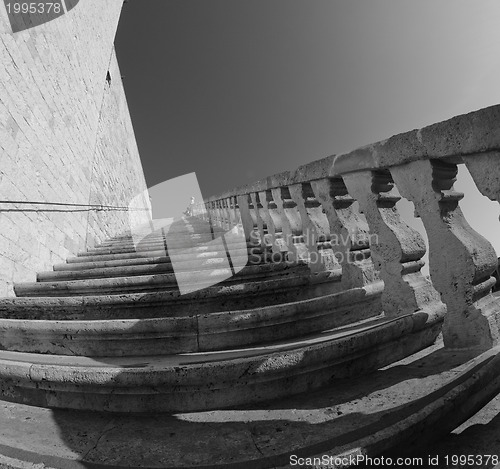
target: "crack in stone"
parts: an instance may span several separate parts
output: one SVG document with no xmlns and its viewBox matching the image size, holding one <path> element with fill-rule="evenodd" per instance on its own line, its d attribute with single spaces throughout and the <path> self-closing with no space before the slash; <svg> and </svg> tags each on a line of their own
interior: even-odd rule
<svg viewBox="0 0 500 469">
<path fill-rule="evenodd" d="M 106 433 L 108 433 L 116 428 L 118 428 L 119 425 L 114 424 L 113 420 L 106 425 L 97 439 L 90 449 L 87 450 L 83 456 L 82 455 L 80 461 L 84 461 L 87 456 L 94 450 L 95 450 Z"/>
<path fill-rule="evenodd" d="M 265 457 L 265 456 L 258 446 L 256 440 L 255 441 L 255 436 L 252 430 L 250 430 L 250 433 L 251 439 L 256 449 L 259 453 L 261 456 Z"/>
</svg>

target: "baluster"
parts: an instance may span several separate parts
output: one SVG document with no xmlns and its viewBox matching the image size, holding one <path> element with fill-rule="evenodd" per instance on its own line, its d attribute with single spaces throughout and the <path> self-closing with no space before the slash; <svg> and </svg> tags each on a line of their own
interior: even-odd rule
<svg viewBox="0 0 500 469">
<path fill-rule="evenodd" d="M 271 190 L 273 199 L 277 208 L 277 212 L 280 216 L 282 227 L 282 236 L 288 250 L 287 258 L 291 261 L 296 262 L 300 260 L 309 261 L 309 254 L 307 248 L 304 244 L 302 226 L 297 209 L 297 205 L 292 199 L 288 187 L 279 187 Z"/>
<path fill-rule="evenodd" d="M 242 233 L 242 227 L 241 216 L 236 196 L 231 196 L 230 198 L 232 211 L 233 225 L 233 227 L 236 227 L 238 232 Z"/>
<path fill-rule="evenodd" d="M 210 208 L 209 212 L 210 220 L 210 225 L 213 233 L 215 233 L 217 225 L 217 218 L 216 205 L 216 201 L 213 201 L 209 203 Z"/>
<path fill-rule="evenodd" d="M 214 230 L 218 228 L 219 226 L 219 218 L 218 201 L 213 201 L 213 224 Z"/>
<path fill-rule="evenodd" d="M 211 202 L 207 202 L 204 204 L 204 208 L 205 210 L 203 215 L 205 220 L 210 223 L 211 221 Z"/>
<path fill-rule="evenodd" d="M 362 287 L 378 279 L 370 255 L 369 229 L 364 217 L 357 209 L 354 199 L 348 192 L 343 180 L 339 178 L 326 178 L 318 180 L 311 181 L 311 188 L 316 198 L 321 204 L 329 224 L 330 242 L 334 253 L 342 269 L 342 275 L 341 284 L 344 289 Z"/>
<path fill-rule="evenodd" d="M 230 217 L 229 213 L 228 200 L 226 199 L 222 199 L 222 213 L 223 217 L 224 231 L 227 231 L 230 227 L 230 221 L 229 217 Z"/>
<path fill-rule="evenodd" d="M 288 251 L 288 246 L 283 238 L 282 227 L 282 220 L 272 196 L 271 190 L 267 190 L 259 192 L 259 196 L 263 209 L 261 215 L 264 219 L 267 226 L 268 234 L 272 244 L 272 252 L 281 254 Z"/>
<path fill-rule="evenodd" d="M 358 200 L 361 209 L 365 215 L 372 233 L 376 233 L 371 240 L 371 250 L 376 268 L 380 270 L 380 276 L 384 282 L 384 291 L 382 295 L 382 306 L 386 316 L 395 317 L 415 312 L 426 308 L 427 311 L 445 308 L 439 300 L 439 295 L 428 280 L 420 273 L 424 263 L 421 259 L 426 251 L 425 243 L 421 235 L 402 221 L 395 205 L 400 199 L 395 189 L 393 180 L 389 171 L 366 171 L 344 175 L 345 182 L 350 194 Z"/>
<path fill-rule="evenodd" d="M 260 201 L 259 193 L 254 192 L 250 194 L 251 199 L 253 207 L 253 212 L 255 216 L 256 220 L 257 228 L 259 233 L 261 246 L 264 251 L 268 249 L 267 236 L 267 230 L 268 232 L 266 221 L 264 217 L 264 212 L 263 207 Z"/>
<path fill-rule="evenodd" d="M 229 207 L 229 199 L 222 199 L 222 214 L 224 222 L 224 231 L 227 231 L 231 229 L 231 211 Z"/>
<path fill-rule="evenodd" d="M 457 165 L 436 160 L 424 160 L 390 168 L 401 194 L 413 202 L 417 212 L 423 222 L 429 238 L 431 277 L 447 307 L 443 330 L 445 346 L 453 348 L 488 348 L 498 342 L 498 328 L 495 318 L 496 300 L 490 293 L 494 280 L 490 275 L 495 268 L 497 259 L 491 244 L 468 225 L 458 204 L 464 195 L 453 190 L 453 185 L 456 179 Z"/>
<path fill-rule="evenodd" d="M 241 219 L 242 225 L 247 243 L 252 244 L 256 244 L 255 242 L 257 238 L 255 233 L 258 228 L 251 213 L 249 200 L 250 199 L 249 195 L 245 194 L 245 195 L 237 195 L 237 201 L 239 208 Z"/>
<path fill-rule="evenodd" d="M 494 201 L 500 202 L 500 152 L 492 152 L 488 153 L 480 154 L 462 157 L 479 191 L 485 196 Z"/>
<path fill-rule="evenodd" d="M 310 183 L 293 184 L 289 188 L 289 192 L 296 205 L 300 219 L 300 223 L 304 245 L 309 255 L 310 264 L 310 268 L 313 273 L 336 270 L 340 270 L 341 268 L 328 242 L 330 238 L 330 232 L 328 220 L 319 201 L 316 198 Z"/>
<path fill-rule="evenodd" d="M 228 218 L 228 229 L 232 230 L 233 228 L 237 226 L 237 221 L 235 209 L 234 204 L 234 197 L 231 196 L 226 199 Z"/>
<path fill-rule="evenodd" d="M 221 199 L 218 201 L 218 205 L 219 211 L 218 209 L 219 219 L 219 225 L 222 230 L 225 231 L 226 227 L 226 225 L 224 203 L 223 199 Z"/>
</svg>

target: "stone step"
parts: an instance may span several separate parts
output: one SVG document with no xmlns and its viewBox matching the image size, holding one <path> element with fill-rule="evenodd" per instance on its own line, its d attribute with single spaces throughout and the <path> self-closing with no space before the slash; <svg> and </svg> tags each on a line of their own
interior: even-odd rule
<svg viewBox="0 0 500 469">
<path fill-rule="evenodd" d="M 128 248 L 138 245 L 164 244 L 166 240 L 169 244 L 178 241 L 184 241 L 187 239 L 199 242 L 211 242 L 215 239 L 220 238 L 224 233 L 214 235 L 202 235 L 185 237 L 187 235 L 180 236 L 176 236 L 172 234 L 164 236 L 149 236 L 145 238 L 136 237 L 125 240 L 102 243 L 93 247 L 92 249 L 102 250 L 119 247 Z M 243 242 L 240 238 L 236 238 L 231 234 L 229 234 L 223 238 L 226 239 L 230 242 Z"/>
<path fill-rule="evenodd" d="M 168 256 L 146 257 L 139 256 L 131 259 L 121 259 L 110 261 L 78 262 L 54 264 L 53 268 L 54 272 L 66 272 L 70 271 L 75 272 L 82 270 L 100 269 L 114 267 L 124 267 L 157 264 L 171 264 L 171 258 Z M 231 256 L 231 261 L 239 262 L 242 256 L 246 256 L 249 263 L 254 265 L 262 263 L 274 263 L 272 253 L 260 253 L 262 254 L 253 253 L 249 256 L 245 251 L 238 251 L 236 256 Z M 176 256 L 175 259 L 176 264 L 180 264 L 184 261 L 194 262 L 195 258 L 199 262 L 217 262 L 221 257 L 214 253 L 201 253 L 194 257 L 189 255 Z M 227 255 L 222 257 L 227 259 Z"/>
<path fill-rule="evenodd" d="M 140 265 L 160 264 L 165 263 L 171 264 L 170 256 L 158 256 L 156 257 L 136 257 L 131 259 L 127 259 L 108 261 L 86 262 L 62 263 L 55 264 L 53 267 L 54 272 L 76 271 L 83 270 L 97 269 L 113 267 L 122 267 Z"/>
<path fill-rule="evenodd" d="M 136 244 L 146 244 L 163 243 L 166 238 L 173 241 L 177 238 L 182 239 L 186 237 L 186 233 L 169 233 L 167 234 L 149 235 L 143 238 L 140 236 L 131 237 L 116 241 L 109 241 L 98 244 L 94 246 L 94 249 L 107 249 L 115 247 L 128 247 L 133 246 Z M 202 237 L 205 241 L 212 241 L 216 237 L 223 236 L 224 232 L 213 234 L 207 233 L 199 234 L 198 237 Z M 231 238 L 232 234 L 228 234 L 229 238 Z"/>
<path fill-rule="evenodd" d="M 341 327 L 346 333 L 358 323 L 381 315 L 380 296 L 384 285 L 380 282 L 369 287 L 350 290 L 307 300 L 239 311 L 224 311 L 217 313 L 147 319 L 74 321 L 0 319 L 0 349 L 21 352 L 48 354 L 88 356 L 124 356 L 161 355 L 178 353 L 212 351 L 288 339 Z"/>
<path fill-rule="evenodd" d="M 222 283 L 226 284 L 244 282 L 253 282 L 264 283 L 272 276 L 284 276 L 288 277 L 309 276 L 310 272 L 307 265 L 279 263 L 281 264 L 272 264 L 248 265 L 236 275 L 232 276 L 231 268 L 221 268 L 205 271 L 190 271 L 173 274 L 139 275 L 134 277 L 120 277 L 51 282 L 39 282 L 15 284 L 14 291 L 18 297 L 36 296 L 45 297 L 56 296 L 93 295 L 108 295 L 124 293 L 147 292 L 162 290 L 177 289 L 178 281 L 182 281 L 186 285 L 193 285 L 206 288 L 217 283 Z"/>
<path fill-rule="evenodd" d="M 208 288 L 183 295 L 177 290 L 92 296 L 38 297 L 0 298 L 0 317 L 9 318 L 39 320 L 83 320 L 156 318 L 176 316 L 186 316 L 234 310 L 240 310 L 298 301 L 334 293 L 340 291 L 339 276 L 322 283 L 312 283 L 311 278 L 303 276 L 271 278 L 264 282 L 254 282 L 227 284 L 218 284 Z"/>
<path fill-rule="evenodd" d="M 408 456 L 416 448 L 423 448 L 445 435 L 475 413 L 500 391 L 500 347 L 486 352 L 444 350 L 439 343 L 401 361 L 368 375 L 353 379 L 337 379 L 334 385 L 316 391 L 240 408 L 202 412 L 144 415 L 54 410 L 9 403 L 0 406 L 0 424 L 2 439 L 0 463 L 8 467 L 22 468 L 43 466 L 49 469 L 80 469 L 84 467 L 116 468 L 213 469 L 259 469 L 322 466 L 313 462 L 314 457 L 332 467 L 372 467 L 390 464 L 368 463 L 367 458 L 388 457 L 402 451 Z M 427 467 L 425 460 L 419 467 Z M 418 467 L 407 463 L 404 467 Z"/>
<path fill-rule="evenodd" d="M 216 250 L 221 251 L 224 247 L 222 239 L 218 238 L 214 239 L 205 237 L 196 238 L 192 237 L 184 239 L 169 239 L 166 241 L 162 240 L 151 242 L 141 242 L 136 244 L 132 244 L 95 248 L 77 253 L 77 257 L 85 257 L 89 255 L 93 255 L 97 256 L 102 255 L 126 253 L 135 252 L 142 252 L 150 250 L 160 250 L 162 249 L 167 251 L 176 250 L 201 248 L 203 250 Z M 233 239 L 226 237 L 224 239 L 228 247 L 232 249 L 242 249 L 249 244 L 239 239 Z M 249 248 L 258 246 L 255 245 L 250 245 Z"/>
<path fill-rule="evenodd" d="M 116 412 L 186 412 L 234 407 L 279 398 L 311 390 L 340 379 L 362 374 L 389 364 L 432 344 L 440 332 L 443 315 L 441 311 L 435 314 L 417 313 L 392 319 L 386 319 L 376 324 L 363 324 L 345 331 L 339 330 L 325 332 L 296 340 L 276 342 L 272 344 L 220 351 L 149 357 L 102 357 L 96 358 L 0 351 L 0 395 L 3 400 L 44 407 Z"/>
<path fill-rule="evenodd" d="M 134 251 L 121 253 L 93 255 L 91 254 L 74 257 L 70 257 L 65 261 L 68 263 L 93 262 L 112 261 L 116 260 L 135 259 L 143 257 L 165 257 L 166 252 L 164 249 L 154 250 L 147 249 L 142 251 Z M 191 249 L 186 253 L 184 250 L 173 252 L 177 259 L 190 259 L 194 256 L 220 257 L 223 253 L 218 249 L 209 249 L 208 246 Z M 255 247 L 238 249 L 231 249 L 231 255 L 239 256 L 242 253 L 246 251 L 249 256 L 258 255 L 265 251 L 259 246 Z"/>
<path fill-rule="evenodd" d="M 174 270 L 171 262 L 161 262 L 156 264 L 129 265 L 121 267 L 117 266 L 109 267 L 49 272 L 41 272 L 37 274 L 37 282 L 49 282 L 87 279 L 124 277 L 168 273 L 173 273 Z M 227 256 L 220 258 L 211 258 L 191 261 L 175 262 L 175 272 L 181 272 L 198 271 L 203 269 L 208 270 L 216 269 L 220 267 L 226 267 L 228 264 Z M 248 261 L 247 256 L 238 258 L 231 258 L 232 262 L 237 265 L 246 265 Z"/>
</svg>

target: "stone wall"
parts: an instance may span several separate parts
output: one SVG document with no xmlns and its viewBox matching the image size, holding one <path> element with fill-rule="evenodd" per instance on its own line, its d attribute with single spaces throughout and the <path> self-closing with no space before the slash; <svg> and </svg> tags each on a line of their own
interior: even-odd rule
<svg viewBox="0 0 500 469">
<path fill-rule="evenodd" d="M 124 208 L 136 194 L 146 190 L 144 177 L 113 46 L 114 38 L 122 6 L 122 0 L 86 0 L 62 17 L 37 27 L 13 34 L 10 27 L 4 5 L 0 4 L 0 134 L 0 260 L 0 296 L 12 296 L 12 282 L 35 281 L 35 272 L 50 269 L 53 264 L 86 247 L 129 228 L 129 214 Z M 92 203 L 111 207 L 104 210 L 88 209 Z M 144 200 L 143 213 L 150 214 L 149 200 Z M 45 205 L 32 202 L 58 203 L 75 205 Z"/>
</svg>

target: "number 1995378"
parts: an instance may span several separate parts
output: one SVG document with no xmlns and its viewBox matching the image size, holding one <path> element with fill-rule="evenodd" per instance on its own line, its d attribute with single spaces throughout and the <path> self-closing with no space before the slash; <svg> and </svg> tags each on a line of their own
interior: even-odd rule
<svg viewBox="0 0 500 469">
<path fill-rule="evenodd" d="M 6 4 L 8 14 L 48 14 L 53 13 L 58 14 L 62 12 L 62 7 L 61 3 L 39 2 L 17 2 L 15 3 L 8 3 Z"/>
</svg>

